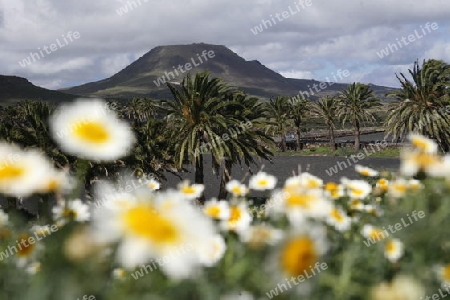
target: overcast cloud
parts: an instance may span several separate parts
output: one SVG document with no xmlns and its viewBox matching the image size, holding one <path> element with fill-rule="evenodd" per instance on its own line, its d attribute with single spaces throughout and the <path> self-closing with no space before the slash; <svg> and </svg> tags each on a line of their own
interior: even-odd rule
<svg viewBox="0 0 450 300">
<path fill-rule="evenodd" d="M 408 71 L 415 59 L 435 58 L 450 62 L 450 0 L 311 0 L 311 5 L 302 7 L 299 1 L 281 0 L 133 0 L 138 6 L 121 15 L 117 12 L 121 7 L 131 4 L 131 0 L 0 0 L 0 74 L 27 77 L 33 84 L 53 89 L 81 84 L 106 78 L 117 72 L 156 46 L 200 42 L 225 45 L 247 60 L 258 60 L 268 67 L 288 77 L 322 80 L 329 77 L 339 69 L 348 69 L 351 75 L 348 80 L 390 86 L 398 86 L 394 73 Z M 23 68 L 19 63 L 32 53 L 56 43 L 57 38 L 63 46 Z M 262 20 L 270 20 L 270 14 L 277 22 L 255 35 L 251 30 L 260 25 Z M 399 49 L 382 58 L 376 53 L 387 47 L 388 43 L 396 44 Z M 67 37 L 68 32 L 79 32 L 80 38 L 64 41 L 63 36 Z M 424 29 L 427 22 L 436 24 L 438 29 Z M 275 15 L 287 11 L 286 17 L 279 22 Z M 407 40 L 410 34 L 417 36 L 412 43 Z M 407 46 L 399 40 L 406 36 Z M 397 38 L 403 47 L 398 47 Z M 289 12 L 289 6 L 296 14 Z"/>
</svg>

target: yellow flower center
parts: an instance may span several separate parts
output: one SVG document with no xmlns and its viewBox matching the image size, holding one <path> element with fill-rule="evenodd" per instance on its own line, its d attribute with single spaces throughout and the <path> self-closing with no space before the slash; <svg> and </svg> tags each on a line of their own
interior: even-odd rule
<svg viewBox="0 0 450 300">
<path fill-rule="evenodd" d="M 374 239 L 372 240 L 378 241 L 384 238 L 385 236 L 384 237 L 384 232 L 382 230 L 378 229 L 372 229 L 370 233 L 369 234 L 369 238 Z"/>
<path fill-rule="evenodd" d="M 339 222 L 342 222 L 344 219 L 344 217 L 338 209 L 334 208 L 331 212 L 331 216 Z"/>
<path fill-rule="evenodd" d="M 69 219 L 76 218 L 77 216 L 77 212 L 71 209 L 67 208 L 65 208 L 62 215 L 64 215 L 62 216 Z"/>
<path fill-rule="evenodd" d="M 232 193 L 236 195 L 241 195 L 242 193 L 242 189 L 238 186 L 236 186 L 232 188 L 231 191 Z"/>
<path fill-rule="evenodd" d="M 220 215 L 221 211 L 221 209 L 217 206 L 211 206 L 207 208 L 205 212 L 206 214 L 207 215 L 213 218 L 218 219 Z"/>
<path fill-rule="evenodd" d="M 35 247 L 35 244 L 28 243 L 28 239 L 30 236 L 27 234 L 21 234 L 19 238 L 20 248 L 19 245 L 15 247 L 18 249 L 18 253 L 17 254 L 22 257 L 28 257 L 33 251 Z M 22 243 L 22 239 L 27 241 L 27 242 Z"/>
<path fill-rule="evenodd" d="M 308 188 L 312 189 L 319 188 L 320 186 L 320 182 L 318 181 L 313 179 L 309 179 L 307 185 Z"/>
<path fill-rule="evenodd" d="M 230 210 L 230 214 L 229 223 L 233 224 L 234 223 L 238 222 L 241 218 L 242 216 L 242 212 L 240 208 L 236 206 L 232 206 Z"/>
<path fill-rule="evenodd" d="M 421 167 L 424 167 L 429 166 L 434 164 L 439 163 L 439 157 L 434 155 L 426 154 L 418 154 L 414 156 L 413 155 L 412 160 Z"/>
<path fill-rule="evenodd" d="M 302 237 L 291 240 L 287 243 L 281 253 L 280 262 L 282 269 L 290 276 L 296 277 L 303 274 L 313 266 L 317 262 L 318 256 L 314 242 L 310 238 L 306 237 Z"/>
<path fill-rule="evenodd" d="M 0 180 L 14 180 L 21 177 L 25 172 L 24 168 L 14 165 L 9 165 L 2 168 L 0 168 Z"/>
<path fill-rule="evenodd" d="M 77 137 L 82 140 L 90 143 L 97 144 L 101 144 L 107 142 L 110 138 L 110 134 L 103 124 L 99 122 L 88 122 L 90 123 L 76 124 L 74 133 Z"/>
<path fill-rule="evenodd" d="M 156 243 L 172 243 L 178 241 L 180 236 L 177 229 L 171 220 L 166 218 L 156 211 L 155 211 L 153 207 L 148 205 L 140 205 L 127 211 L 124 216 L 125 228 L 131 233 L 150 240 Z"/>
<path fill-rule="evenodd" d="M 352 194 L 355 196 L 360 196 L 364 195 L 364 191 L 362 189 L 358 189 L 354 188 L 355 189 L 351 189 Z"/>
<path fill-rule="evenodd" d="M 370 170 L 364 169 L 360 171 L 360 174 L 367 177 L 370 176 L 371 173 L 368 171 Z"/>
<path fill-rule="evenodd" d="M 412 145 L 417 148 L 423 151 L 427 150 L 429 147 L 429 143 L 426 141 L 419 139 L 413 139 L 412 141 Z"/>
<path fill-rule="evenodd" d="M 385 250 L 386 248 L 386 252 L 391 253 L 395 251 L 396 249 L 396 245 L 393 241 L 389 241 L 386 245 Z"/>
<path fill-rule="evenodd" d="M 396 191 L 402 193 L 406 193 L 407 189 L 407 185 L 405 184 L 395 184 L 393 187 Z"/>
<path fill-rule="evenodd" d="M 419 183 L 410 183 L 409 188 L 413 190 L 419 190 L 421 186 Z"/>
<path fill-rule="evenodd" d="M 450 281 L 450 264 L 447 264 L 447 265 L 443 267 L 442 274 L 443 279 L 446 281 Z"/>
<path fill-rule="evenodd" d="M 257 181 L 258 185 L 263 186 L 267 186 L 268 184 L 268 180 L 266 179 L 261 179 Z"/>
<path fill-rule="evenodd" d="M 331 191 L 331 196 L 332 198 L 336 198 L 340 197 L 340 193 L 339 190 L 333 190 L 335 191 Z"/>
<path fill-rule="evenodd" d="M 384 191 L 386 191 L 388 188 L 388 181 L 385 179 L 381 179 L 377 181 L 377 184 L 380 189 Z"/>
<path fill-rule="evenodd" d="M 291 194 L 287 199 L 287 205 L 290 206 L 300 206 L 304 208 L 309 208 L 312 201 L 316 200 L 316 197 L 312 195 L 308 194 L 303 194 L 297 193 L 295 194 Z"/>
<path fill-rule="evenodd" d="M 194 187 L 190 186 L 186 186 L 182 188 L 182 193 L 187 194 L 193 194 L 197 191 L 196 190 Z"/>
<path fill-rule="evenodd" d="M 333 182 L 330 182 L 325 185 L 325 190 L 332 192 L 337 190 L 339 186 L 337 186 L 339 185 Z"/>
<path fill-rule="evenodd" d="M 55 191 L 59 189 L 60 185 L 59 181 L 56 179 L 51 179 L 47 182 L 46 186 L 46 190 L 49 191 Z"/>
</svg>

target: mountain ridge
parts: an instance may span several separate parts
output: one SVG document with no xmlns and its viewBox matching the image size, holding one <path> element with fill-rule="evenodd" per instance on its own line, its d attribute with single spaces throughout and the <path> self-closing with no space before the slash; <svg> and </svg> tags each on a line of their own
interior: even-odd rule
<svg viewBox="0 0 450 300">
<path fill-rule="evenodd" d="M 187 65 L 191 64 L 189 72 L 193 74 L 197 72 L 209 71 L 212 77 L 219 77 L 230 86 L 255 96 L 266 99 L 282 95 L 297 97 L 302 93 L 309 96 L 310 100 L 315 100 L 322 96 L 334 94 L 346 88 L 349 83 L 326 83 L 327 87 L 316 92 L 311 88 L 315 85 L 320 85 L 321 81 L 310 79 L 303 79 L 287 78 L 267 67 L 257 60 L 246 60 L 224 45 L 216 45 L 201 43 L 185 45 L 172 45 L 155 47 L 118 72 L 107 78 L 98 81 L 90 82 L 77 86 L 60 89 L 55 91 L 36 86 L 23 77 L 0 75 L 0 102 L 15 102 L 23 100 L 38 100 L 56 102 L 70 101 L 80 96 L 123 100 L 135 97 L 147 97 L 159 99 L 172 99 L 171 94 L 165 83 L 169 82 L 180 83 L 187 74 Z M 376 96 L 385 101 L 390 101 L 384 95 L 398 89 L 394 88 L 372 85 Z M 180 65 L 186 67 L 180 69 Z"/>
<path fill-rule="evenodd" d="M 102 80 L 64 89 L 62 91 L 86 95 L 109 98 L 114 97 L 136 97 L 143 96 L 157 98 L 162 97 L 171 98 L 170 93 L 164 82 L 173 82 L 180 83 L 187 73 L 179 74 L 173 78 L 163 78 L 175 72 L 176 68 L 192 61 L 201 53 L 213 51 L 215 56 L 209 59 L 190 71 L 191 73 L 209 71 L 212 77 L 220 78 L 232 86 L 253 95 L 264 98 L 270 98 L 279 95 L 296 96 L 301 91 L 308 91 L 310 86 L 321 81 L 316 80 L 287 78 L 265 66 L 257 60 L 246 60 L 224 45 L 216 45 L 201 43 L 196 43 L 188 45 L 179 45 L 157 46 L 120 71 L 108 78 Z M 313 99 L 324 95 L 333 94 L 345 88 L 349 83 L 334 83 L 324 90 L 312 95 Z M 384 99 L 384 91 L 393 92 L 394 88 L 376 86 L 382 89 L 376 95 Z"/>
</svg>

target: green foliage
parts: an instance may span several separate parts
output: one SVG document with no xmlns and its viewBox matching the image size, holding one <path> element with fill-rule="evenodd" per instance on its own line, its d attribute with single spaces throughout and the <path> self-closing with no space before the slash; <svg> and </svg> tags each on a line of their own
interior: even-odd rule
<svg viewBox="0 0 450 300">
<path fill-rule="evenodd" d="M 409 70 L 410 80 L 402 73 L 396 76 L 402 86 L 401 90 L 390 95 L 396 97 L 397 101 L 392 104 L 392 109 L 385 122 L 385 126 L 388 134 L 392 135 L 394 139 L 398 137 L 403 137 L 408 132 L 415 132 L 436 139 L 442 150 L 447 151 L 450 149 L 450 119 L 447 107 L 450 103 L 450 66 L 443 61 L 431 60 L 424 60 L 421 67 L 417 60 L 412 70 Z"/>
</svg>

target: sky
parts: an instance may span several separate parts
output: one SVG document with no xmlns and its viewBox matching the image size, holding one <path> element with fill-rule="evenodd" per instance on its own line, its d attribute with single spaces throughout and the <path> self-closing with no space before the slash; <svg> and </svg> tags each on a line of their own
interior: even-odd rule
<svg viewBox="0 0 450 300">
<path fill-rule="evenodd" d="M 440 59 L 450 63 L 450 0 L 271 0 L 38 0 L 0 0 L 0 74 L 25 77 L 38 86 L 55 89 L 77 85 L 110 77 L 156 46 L 198 43 L 223 44 L 247 60 L 256 60 L 286 77 L 322 80 L 333 77 L 337 72 L 347 70 L 351 75 L 337 82 L 360 82 L 395 87 L 400 86 L 394 74 L 407 71 L 416 59 Z"/>
</svg>

